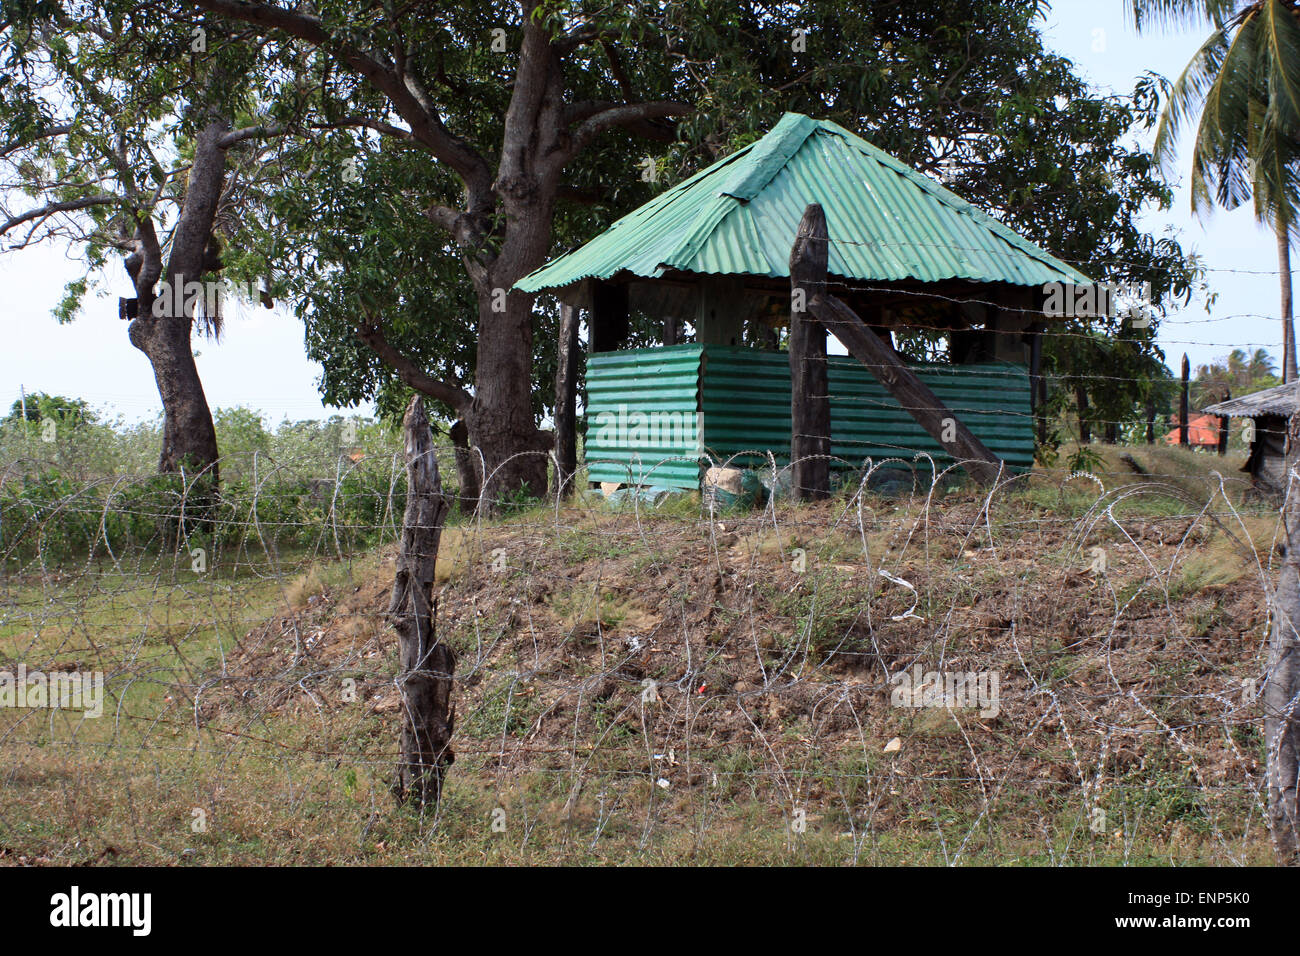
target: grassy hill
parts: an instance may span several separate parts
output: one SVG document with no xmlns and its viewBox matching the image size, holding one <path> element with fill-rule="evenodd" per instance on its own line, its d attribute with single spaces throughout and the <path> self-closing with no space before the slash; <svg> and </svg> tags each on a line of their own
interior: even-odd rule
<svg viewBox="0 0 1300 956">
<path fill-rule="evenodd" d="M 7 759 L 0 794 L 0 859 L 46 862 L 215 863 L 478 862 L 1269 863 L 1262 809 L 1263 754 L 1257 701 L 1279 522 L 1268 504 L 1243 504 L 1240 461 L 1169 448 L 1108 448 L 1096 477 L 1037 471 L 989 495 L 969 488 L 892 498 L 846 493 L 828 503 L 711 515 L 696 497 L 614 508 L 592 495 L 447 529 L 439 558 L 439 629 L 458 653 L 456 759 L 442 806 L 426 813 L 396 807 L 388 792 L 400 719 L 395 637 L 382 617 L 392 576 L 392 539 L 351 553 L 329 545 L 259 550 L 256 535 L 200 573 L 188 555 L 133 552 L 44 567 L 36 560 L 0 580 L 0 665 L 105 671 L 110 692 L 104 718 L 88 721 L 68 711 L 0 710 Z M 997 706 L 900 706 L 896 674 L 997 674 Z"/>
</svg>

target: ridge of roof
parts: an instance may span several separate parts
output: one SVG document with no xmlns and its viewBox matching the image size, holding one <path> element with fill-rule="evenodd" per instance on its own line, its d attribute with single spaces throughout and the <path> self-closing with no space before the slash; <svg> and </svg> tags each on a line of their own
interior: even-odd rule
<svg viewBox="0 0 1300 956">
<path fill-rule="evenodd" d="M 746 204 L 761 192 L 802 147 L 808 136 L 820 127 L 820 123 L 803 114 L 787 111 L 770 132 L 755 142 L 746 164 L 738 167 L 720 191 L 720 195 L 729 196 Z"/>
</svg>

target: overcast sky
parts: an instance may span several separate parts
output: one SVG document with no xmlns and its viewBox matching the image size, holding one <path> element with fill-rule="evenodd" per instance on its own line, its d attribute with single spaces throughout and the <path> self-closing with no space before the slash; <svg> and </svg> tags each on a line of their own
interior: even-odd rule
<svg viewBox="0 0 1300 956">
<path fill-rule="evenodd" d="M 120 268 L 110 269 L 103 299 L 89 298 L 80 317 L 72 325 L 60 326 L 49 315 L 67 282 L 83 274 L 69 250 L 47 247 L 0 255 L 0 280 L 5 291 L 0 317 L 0 409 L 7 408 L 22 387 L 81 398 L 133 421 L 155 416 L 160 406 L 149 363 L 127 340 L 125 324 L 117 319 L 116 296 L 129 294 L 129 286 Z M 1175 229 L 1186 247 L 1200 251 L 1211 270 L 1209 280 L 1220 299 L 1208 315 L 1200 304 L 1163 322 L 1159 339 L 1173 368 L 1187 351 L 1194 365 L 1219 357 L 1234 347 L 1264 346 L 1281 359 L 1275 240 L 1255 223 L 1248 209 L 1216 213 L 1205 223 L 1191 217 L 1186 181 L 1188 164 L 1182 149 L 1176 205 L 1169 213 L 1149 215 L 1146 225 L 1153 232 Z M 220 344 L 196 338 L 199 370 L 213 408 L 244 405 L 261 410 L 270 421 L 323 417 L 338 410 L 322 406 L 316 385 L 321 369 L 305 357 L 301 326 L 290 316 L 256 307 L 229 317 L 226 335 Z M 1083 74 L 1099 88 L 1129 93 L 1137 75 L 1148 68 L 1172 78 L 1180 72 L 1206 33 L 1204 29 L 1136 36 L 1125 15 L 1127 0 L 1057 0 L 1045 23 L 1050 46 L 1074 60 Z"/>
</svg>

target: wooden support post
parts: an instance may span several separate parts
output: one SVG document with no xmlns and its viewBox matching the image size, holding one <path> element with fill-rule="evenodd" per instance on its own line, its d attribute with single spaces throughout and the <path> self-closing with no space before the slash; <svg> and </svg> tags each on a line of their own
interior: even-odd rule
<svg viewBox="0 0 1300 956">
<path fill-rule="evenodd" d="M 447 769 L 455 759 L 450 744 L 456 711 L 452 699 L 455 656 L 448 644 L 439 641 L 436 632 L 436 606 L 432 594 L 441 532 L 447 509 L 441 486 L 432 433 L 420 396 L 413 397 L 404 417 L 408 485 L 400 551 L 397 556 L 395 580 L 387 615 L 398 635 L 400 672 L 397 681 L 401 694 L 403 716 L 399 757 L 392 789 L 400 804 L 409 800 L 421 806 L 438 802 Z"/>
<path fill-rule="evenodd" d="M 589 317 L 589 348 L 592 353 L 616 350 L 630 335 L 629 303 L 627 286 L 598 281 L 594 288 L 592 298 L 592 307 Z"/>
<path fill-rule="evenodd" d="M 662 344 L 665 346 L 672 346 L 678 344 L 678 340 L 680 336 L 680 326 L 679 319 L 675 316 L 668 316 L 663 321 Z"/>
<path fill-rule="evenodd" d="M 1219 416 L 1219 440 L 1218 453 L 1222 455 L 1227 455 L 1227 429 L 1231 420 L 1226 414 Z M 1226 402 L 1231 401 L 1232 395 L 1229 389 L 1225 389 L 1222 400 Z"/>
<path fill-rule="evenodd" d="M 555 391 L 555 439 L 554 452 L 556 460 L 553 495 L 567 497 L 573 492 L 573 478 L 577 468 L 576 406 L 579 353 L 579 326 L 576 308 L 561 302 L 558 342 L 558 356 Z"/>
<path fill-rule="evenodd" d="M 791 445 L 792 481 L 798 498 L 808 501 L 829 498 L 829 465 L 831 420 L 827 371 L 826 330 L 809 311 L 809 303 L 825 292 L 829 243 L 825 216 L 820 204 L 808 204 L 800 222 L 789 260 L 791 283 L 791 316 L 789 342 L 792 432 Z"/>
<path fill-rule="evenodd" d="M 1146 443 L 1150 445 L 1155 443 L 1155 435 L 1154 424 L 1156 413 L 1155 401 L 1154 398 L 1148 398 L 1145 409 L 1146 419 Z"/>
<path fill-rule="evenodd" d="M 1075 391 L 1080 444 L 1089 444 L 1091 440 L 1091 421 L 1089 415 L 1090 404 L 1086 386 L 1077 383 Z"/>
<path fill-rule="evenodd" d="M 1188 357 L 1185 353 L 1182 359 L 1179 422 L 1179 445 L 1185 447 L 1189 446 L 1189 393 L 1190 365 Z"/>
<path fill-rule="evenodd" d="M 1048 419 L 1047 415 L 1048 397 L 1048 390 L 1047 377 L 1040 375 L 1037 386 L 1039 415 L 1038 422 L 1038 439 L 1040 444 L 1046 444 L 1048 440 Z"/>
<path fill-rule="evenodd" d="M 1300 705 L 1300 632 L 1296 631 L 1300 623 L 1300 510 L 1295 483 L 1287 478 L 1300 470 L 1300 413 L 1290 417 L 1286 435 L 1286 448 L 1281 491 L 1283 496 L 1282 519 L 1286 548 L 1278 574 L 1271 616 L 1272 620 L 1266 673 L 1268 677 L 1263 693 L 1264 735 L 1268 789 L 1268 821 L 1278 863 L 1292 866 L 1300 861 Z M 1258 448 L 1267 442 L 1265 434 L 1257 433 Z"/>
<path fill-rule="evenodd" d="M 1042 323 L 1033 323 L 1028 330 L 1030 338 L 1030 366 L 1031 412 L 1034 422 L 1037 445 L 1047 445 L 1047 388 L 1046 379 L 1042 371 L 1042 350 L 1044 327 Z"/>
<path fill-rule="evenodd" d="M 908 366 L 904 364 L 854 312 L 833 296 L 818 296 L 811 301 L 810 310 L 856 359 L 864 364 L 924 429 L 981 485 L 993 484 L 1003 470 L 1002 463 L 961 421 Z"/>
</svg>

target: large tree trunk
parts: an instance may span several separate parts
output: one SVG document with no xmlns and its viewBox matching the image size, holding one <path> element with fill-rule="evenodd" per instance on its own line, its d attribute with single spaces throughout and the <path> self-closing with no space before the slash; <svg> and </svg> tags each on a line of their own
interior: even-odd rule
<svg viewBox="0 0 1300 956">
<path fill-rule="evenodd" d="M 128 330 L 130 341 L 148 357 L 153 369 L 164 412 L 163 439 L 158 471 L 166 473 L 204 474 L 214 486 L 218 481 L 218 449 L 212 416 L 197 369 L 191 345 L 190 322 L 187 318 L 154 317 L 134 319 Z"/>
<path fill-rule="evenodd" d="M 399 636 L 400 672 L 398 680 L 402 701 L 401 751 L 392 789 L 399 802 L 411 801 L 421 806 L 438 802 L 446 772 L 455 759 L 450 745 L 455 719 L 453 695 L 455 654 L 436 634 L 436 606 L 432 598 L 437 557 L 447 506 L 442 490 L 432 434 L 420 396 L 413 397 L 404 418 L 408 489 L 401 544 L 388 614 Z"/>
<path fill-rule="evenodd" d="M 1292 283 L 1289 248 L 1289 231 L 1284 223 L 1280 223 L 1277 228 L 1277 237 L 1281 299 L 1281 315 L 1283 327 L 1283 383 L 1295 381 L 1297 374 L 1297 365 L 1295 332 L 1293 316 Z"/>
<path fill-rule="evenodd" d="M 547 489 L 549 438 L 536 427 L 532 406 L 532 297 L 512 292 L 505 297 L 505 310 L 492 312 L 493 295 L 484 296 L 481 307 L 474 403 L 467 420 L 472 442 L 482 452 L 484 463 L 482 505 L 490 510 L 513 497 L 542 497 Z M 510 288 L 504 282 L 499 288 Z"/>
<path fill-rule="evenodd" d="M 544 262 L 549 246 L 553 211 L 548 203 L 531 198 L 538 185 L 527 178 L 520 181 L 498 180 L 498 189 L 512 198 L 505 202 L 507 231 L 499 256 L 475 279 L 480 309 L 474 403 L 466 419 L 473 444 L 482 452 L 484 463 L 482 506 L 493 510 L 503 501 L 517 496 L 540 497 L 546 493 L 551 435 L 536 428 L 532 404 L 533 296 L 511 291 L 514 283 Z M 529 198 L 513 199 L 518 193 Z"/>
<path fill-rule="evenodd" d="M 1285 496 L 1283 515 L 1286 538 L 1286 552 L 1281 565 L 1272 617 L 1267 684 L 1264 693 L 1268 786 L 1268 813 L 1271 834 L 1279 861 L 1287 865 L 1299 863 L 1300 792 L 1297 779 L 1300 772 L 1300 715 L 1296 712 L 1300 697 L 1300 642 L 1296 633 L 1300 622 L 1300 487 L 1290 478 L 1300 466 L 1300 413 L 1291 417 L 1287 435 Z"/>
<path fill-rule="evenodd" d="M 209 267 L 209 248 L 218 204 L 225 184 L 226 152 L 220 141 L 231 128 L 226 120 L 215 116 L 198 134 L 185 193 L 185 200 L 171 236 L 169 255 L 164 271 L 161 248 L 151 220 L 143 220 L 136 229 L 136 250 L 125 263 L 137 292 L 136 315 L 128 328 L 129 340 L 150 359 L 164 411 L 163 443 L 158 469 L 165 473 L 204 474 L 212 487 L 218 483 L 218 451 L 212 418 L 193 356 L 191 340 L 196 303 L 186 303 L 185 284 L 199 282 Z"/>
</svg>

